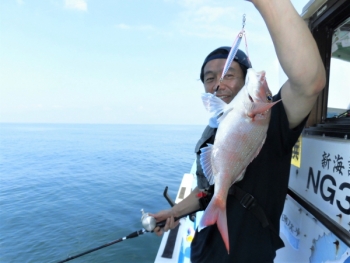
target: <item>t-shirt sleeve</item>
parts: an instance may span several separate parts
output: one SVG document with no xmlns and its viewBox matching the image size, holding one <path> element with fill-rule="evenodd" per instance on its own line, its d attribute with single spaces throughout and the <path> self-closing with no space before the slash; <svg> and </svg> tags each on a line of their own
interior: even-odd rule
<svg viewBox="0 0 350 263">
<path fill-rule="evenodd" d="M 274 145 L 277 149 L 276 153 L 283 154 L 288 154 L 291 150 L 295 144 L 303 129 L 307 120 L 308 116 L 296 127 L 292 129 L 289 128 L 289 123 L 282 100 L 280 102 L 273 106 L 271 112 L 271 118 L 269 126 L 267 133 L 267 139 L 270 140 L 268 143 Z M 273 101 L 276 101 L 281 99 L 281 88 L 278 93 L 274 96 Z"/>
</svg>

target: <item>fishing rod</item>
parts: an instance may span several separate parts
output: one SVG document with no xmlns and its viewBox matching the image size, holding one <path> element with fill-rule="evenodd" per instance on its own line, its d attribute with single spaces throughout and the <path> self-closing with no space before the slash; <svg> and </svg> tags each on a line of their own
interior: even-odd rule
<svg viewBox="0 0 350 263">
<path fill-rule="evenodd" d="M 147 232 L 153 232 L 156 227 L 164 227 L 166 223 L 166 220 L 161 221 L 157 223 L 155 218 L 149 215 L 149 213 L 145 213 L 143 209 L 141 209 L 142 214 L 141 219 L 141 223 L 142 221 L 143 228 L 130 234 L 126 236 L 94 248 L 88 250 L 84 252 L 69 257 L 56 263 L 63 263 L 77 258 L 98 250 L 112 245 L 123 241 L 129 239 L 137 237 Z M 174 206 L 175 204 L 168 195 L 167 193 L 168 187 L 166 187 L 163 194 L 164 196 L 171 206 Z M 178 220 L 187 216 L 192 216 L 196 211 L 192 211 L 194 212 L 177 217 L 174 218 L 174 221 L 178 221 Z"/>
<path fill-rule="evenodd" d="M 69 261 L 82 256 L 90 253 L 95 251 L 112 245 L 118 243 L 127 239 L 133 238 L 143 234 L 148 231 L 143 228 L 143 229 L 136 231 L 126 236 L 121 238 L 105 244 L 100 246 L 86 251 L 79 254 L 73 256 L 69 256 L 69 257 L 63 260 L 56 262 L 59 263 L 67 262 Z"/>
</svg>

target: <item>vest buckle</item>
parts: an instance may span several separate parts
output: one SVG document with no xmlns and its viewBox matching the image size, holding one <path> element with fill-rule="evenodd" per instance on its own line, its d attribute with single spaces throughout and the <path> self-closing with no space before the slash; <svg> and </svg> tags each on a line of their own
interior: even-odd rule
<svg viewBox="0 0 350 263">
<path fill-rule="evenodd" d="M 241 205 L 248 210 L 250 210 L 252 207 L 254 203 L 255 205 L 255 199 L 251 194 L 247 193 L 243 196 L 243 197 L 240 202 Z"/>
</svg>

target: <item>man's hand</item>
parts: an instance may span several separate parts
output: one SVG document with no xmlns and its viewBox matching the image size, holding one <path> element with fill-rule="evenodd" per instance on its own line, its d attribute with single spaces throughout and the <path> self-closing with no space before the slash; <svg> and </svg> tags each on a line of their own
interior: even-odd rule
<svg viewBox="0 0 350 263">
<path fill-rule="evenodd" d="M 325 68 L 321 59 L 317 45 L 309 29 L 306 24 L 295 9 L 290 0 L 250 0 L 260 13 L 265 22 L 273 41 L 277 56 L 281 66 L 288 78 L 287 82 L 283 85 L 281 93 L 282 101 L 289 123 L 289 128 L 292 129 L 296 127 L 305 119 L 312 109 L 316 101 L 319 94 L 325 86 L 326 80 Z"/>
<path fill-rule="evenodd" d="M 159 236 L 163 235 L 163 233 L 169 231 L 167 230 L 172 229 L 176 227 L 179 223 L 179 221 L 176 221 L 175 222 L 173 213 L 171 209 L 167 210 L 163 210 L 155 214 L 153 214 L 149 213 L 149 215 L 154 217 L 156 220 L 156 222 L 160 222 L 166 220 L 164 227 L 158 227 L 158 226 L 153 230 L 156 235 Z"/>
<path fill-rule="evenodd" d="M 156 219 L 156 222 L 160 222 L 166 220 L 164 227 L 156 227 L 153 231 L 157 234 L 155 235 L 161 236 L 165 232 L 176 227 L 179 223 L 179 220 L 175 221 L 174 218 L 178 217 L 182 217 L 190 213 L 194 213 L 200 209 L 200 204 L 198 200 L 200 198 L 196 195 L 201 191 L 196 187 L 187 197 L 180 202 L 176 204 L 172 208 L 167 210 L 163 210 L 155 214 L 148 213 Z"/>
</svg>

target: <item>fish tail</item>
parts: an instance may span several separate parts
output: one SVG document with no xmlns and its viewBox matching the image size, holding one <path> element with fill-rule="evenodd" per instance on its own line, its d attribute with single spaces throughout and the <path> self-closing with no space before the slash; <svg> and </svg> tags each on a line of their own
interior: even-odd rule
<svg viewBox="0 0 350 263">
<path fill-rule="evenodd" d="M 198 227 L 198 231 L 200 231 L 206 227 L 212 225 L 216 223 L 228 253 L 229 255 L 230 246 L 229 248 L 229 243 L 228 230 L 227 223 L 226 206 L 218 205 L 215 204 L 215 200 L 211 200 L 211 201 L 205 211 L 199 223 Z"/>
</svg>

